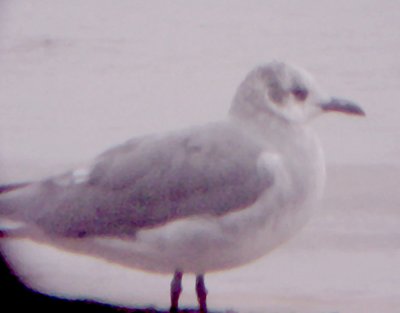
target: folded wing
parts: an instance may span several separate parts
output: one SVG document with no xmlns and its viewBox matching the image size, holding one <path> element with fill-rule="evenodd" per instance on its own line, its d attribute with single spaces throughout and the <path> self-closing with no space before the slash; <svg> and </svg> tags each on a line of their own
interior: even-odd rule
<svg viewBox="0 0 400 313">
<path fill-rule="evenodd" d="M 81 237 L 97 235 L 108 236 L 134 236 L 139 229 L 161 225 L 172 220 L 197 215 L 207 215 L 216 216 L 243 209 L 249 206 L 274 183 L 273 171 L 258 166 L 257 161 L 262 152 L 262 148 L 248 136 L 230 124 L 216 124 L 158 137 L 151 136 L 135 139 L 107 151 L 98 157 L 94 165 L 85 171 L 68 173 L 37 184 L 31 194 L 30 204 L 25 201 L 25 213 L 25 219 L 35 223 L 46 232 L 68 237 Z"/>
</svg>

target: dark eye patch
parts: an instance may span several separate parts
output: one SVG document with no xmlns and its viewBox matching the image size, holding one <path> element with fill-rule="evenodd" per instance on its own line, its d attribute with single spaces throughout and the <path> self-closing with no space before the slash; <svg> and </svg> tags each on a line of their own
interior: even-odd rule
<svg viewBox="0 0 400 313">
<path fill-rule="evenodd" d="M 292 94 L 294 95 L 296 99 L 300 101 L 304 101 L 307 97 L 308 95 L 308 91 L 306 89 L 302 88 L 298 87 L 300 88 L 295 88 L 292 90 Z"/>
<path fill-rule="evenodd" d="M 268 90 L 269 97 L 277 104 L 282 104 L 287 93 L 283 89 L 277 82 L 272 82 L 274 83 L 270 83 Z"/>
</svg>

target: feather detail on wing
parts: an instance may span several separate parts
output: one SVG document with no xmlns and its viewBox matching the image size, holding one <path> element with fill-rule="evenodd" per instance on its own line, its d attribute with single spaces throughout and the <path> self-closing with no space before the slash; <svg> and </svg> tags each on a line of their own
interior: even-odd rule
<svg viewBox="0 0 400 313">
<path fill-rule="evenodd" d="M 41 184 L 39 193 L 41 198 L 47 200 L 41 202 L 34 216 L 30 216 L 44 231 L 68 237 L 81 237 L 95 235 L 111 236 L 120 235 L 134 236 L 138 229 L 158 226 L 172 220 L 195 215 L 211 215 L 218 216 L 249 207 L 269 187 L 273 184 L 274 178 L 273 172 L 259 166 L 258 161 L 262 148 L 248 136 L 231 125 L 223 123 L 159 137 L 151 136 L 131 140 L 100 155 L 93 166 L 77 179 L 76 172 L 53 178 Z"/>
</svg>

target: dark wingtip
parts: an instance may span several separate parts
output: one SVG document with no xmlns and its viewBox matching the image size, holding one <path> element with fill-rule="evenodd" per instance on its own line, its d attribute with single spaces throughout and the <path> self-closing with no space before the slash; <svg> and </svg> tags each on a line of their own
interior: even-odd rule
<svg viewBox="0 0 400 313">
<path fill-rule="evenodd" d="M 25 182 L 23 183 L 18 183 L 12 184 L 0 185 L 0 194 L 16 190 L 27 186 L 31 184 L 32 183 Z"/>
</svg>

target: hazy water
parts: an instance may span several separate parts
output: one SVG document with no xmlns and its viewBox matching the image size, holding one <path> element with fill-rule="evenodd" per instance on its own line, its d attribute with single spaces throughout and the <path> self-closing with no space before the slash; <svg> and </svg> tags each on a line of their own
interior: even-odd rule
<svg viewBox="0 0 400 313">
<path fill-rule="evenodd" d="M 397 173 L 400 152 L 399 101 L 400 79 L 400 3 L 395 1 L 217 1 L 188 2 L 184 1 L 45 1 L 38 2 L 4 0 L 0 4 L 0 133 L 1 181 L 40 178 L 86 160 L 109 146 L 140 134 L 182 127 L 220 118 L 225 114 L 236 87 L 250 69 L 256 65 L 274 59 L 287 60 L 308 69 L 328 92 L 355 100 L 367 111 L 367 118 L 360 119 L 331 115 L 314 122 L 325 148 L 328 163 L 352 164 L 351 170 L 333 171 L 335 186 L 328 191 L 324 204 L 324 210 L 300 238 L 254 266 L 209 277 L 211 304 L 222 307 L 232 306 L 260 310 L 269 306 L 281 311 L 318 312 L 338 309 L 342 312 L 393 312 L 400 298 L 397 291 L 400 281 L 397 265 L 399 260 L 397 237 L 399 198 L 396 191 L 400 186 Z M 32 254 L 42 256 L 23 266 L 28 278 L 35 277 L 38 285 L 45 289 L 74 295 L 82 293 L 110 300 L 136 304 L 151 302 L 165 304 L 168 299 L 169 277 L 153 276 L 109 266 L 104 263 L 49 252 L 49 248 L 31 247 Z M 75 281 L 66 278 L 79 278 L 94 265 L 107 275 L 85 277 L 77 291 Z M 186 304 L 195 300 L 187 282 Z M 148 288 L 134 289 L 137 280 Z M 106 281 L 109 288 L 99 289 Z M 316 237 L 323 238 L 312 246 Z M 393 164 L 389 168 L 381 164 Z M 39 274 L 31 274 L 34 268 Z"/>
<path fill-rule="evenodd" d="M 360 103 L 366 110 L 369 118 L 363 120 L 338 116 L 327 116 L 315 122 L 326 149 L 328 162 L 353 163 L 398 163 L 400 152 L 400 128 L 397 123 L 400 76 L 398 53 L 400 40 L 400 4 L 392 1 L 303 1 L 299 2 L 263 1 L 230 1 L 187 3 L 179 1 L 161 2 L 121 1 L 117 4 L 107 1 L 42 1 L 34 5 L 27 1 L 3 1 L 0 49 L 0 100 L 2 111 L 0 117 L 1 153 L 9 178 L 19 176 L 14 170 L 16 162 L 26 162 L 47 168 L 61 164 L 72 164 L 93 156 L 110 145 L 139 134 L 180 127 L 223 117 L 237 86 L 248 71 L 256 65 L 276 58 L 290 61 L 308 69 L 331 94 L 350 98 Z"/>
</svg>

